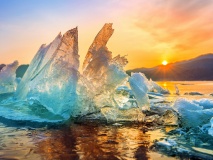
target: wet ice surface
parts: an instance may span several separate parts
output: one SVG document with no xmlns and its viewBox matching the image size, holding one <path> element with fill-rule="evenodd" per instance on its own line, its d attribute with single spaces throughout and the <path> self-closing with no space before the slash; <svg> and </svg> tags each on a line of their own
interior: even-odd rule
<svg viewBox="0 0 213 160">
<path fill-rule="evenodd" d="M 91 123 L 85 124 L 72 124 L 68 126 L 46 128 L 46 127 L 34 129 L 25 127 L 18 127 L 6 126 L 0 122 L 0 159 L 39 159 L 88 159 L 157 159 L 172 159 L 157 152 L 152 152 L 149 148 L 152 144 L 153 140 L 162 138 L 166 135 L 159 129 L 154 131 L 144 132 L 144 126 L 140 124 L 127 124 L 123 125 L 117 124 L 111 125 Z"/>
</svg>

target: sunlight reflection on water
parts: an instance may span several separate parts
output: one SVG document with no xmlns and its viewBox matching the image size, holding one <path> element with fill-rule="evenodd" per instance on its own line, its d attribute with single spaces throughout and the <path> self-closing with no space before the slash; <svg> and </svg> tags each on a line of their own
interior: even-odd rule
<svg viewBox="0 0 213 160">
<path fill-rule="evenodd" d="M 0 150 L 0 159 L 6 158 L 15 159 L 46 159 L 50 160 L 55 159 L 154 159 L 157 157 L 161 159 L 168 158 L 158 153 L 150 152 L 149 147 L 154 139 L 159 139 L 165 136 L 161 130 L 150 131 L 146 133 L 144 133 L 141 125 L 127 125 L 123 126 L 101 125 L 91 125 L 73 124 L 69 127 L 65 127 L 58 129 L 23 129 L 18 129 L 11 127 L 6 127 L 2 124 L 0 124 L 0 141 L 1 145 Z"/>
<path fill-rule="evenodd" d="M 175 94 L 175 86 L 176 84 L 179 89 L 181 94 L 183 94 L 187 92 L 199 92 L 203 94 L 209 95 L 209 94 L 213 93 L 213 81 L 160 81 L 158 82 L 157 83 L 167 89 L 172 93 L 170 94 Z"/>
</svg>

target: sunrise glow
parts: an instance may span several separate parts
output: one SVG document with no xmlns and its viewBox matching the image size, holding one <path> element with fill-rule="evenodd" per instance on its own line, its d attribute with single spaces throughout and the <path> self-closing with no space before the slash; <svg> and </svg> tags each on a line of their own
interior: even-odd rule
<svg viewBox="0 0 213 160">
<path fill-rule="evenodd" d="M 165 59 L 162 63 L 163 65 L 167 65 L 168 63 Z"/>
<path fill-rule="evenodd" d="M 0 9 L 0 17 L 1 21 L 0 28 L 1 41 L 0 46 L 0 64 L 8 64 L 17 59 L 20 64 L 29 64 L 34 55 L 43 43 L 49 44 L 60 31 L 63 33 L 72 28 L 79 26 L 79 48 L 80 62 L 82 63 L 90 45 L 97 33 L 105 23 L 113 23 L 113 27 L 115 31 L 107 45 L 114 57 L 116 54 L 127 55 L 129 62 L 125 69 L 131 69 L 143 67 L 154 67 L 163 61 L 165 56 L 170 62 L 174 62 L 194 58 L 202 54 L 208 53 L 212 53 L 213 47 L 213 34 L 212 30 L 213 24 L 211 20 L 213 13 L 213 1 L 186 1 L 174 0 L 170 1 L 158 0 L 149 1 L 143 0 L 135 0 L 133 4 L 129 0 L 119 1 L 110 0 L 106 1 L 92 0 L 93 1 L 81 0 L 77 1 L 73 0 L 46 0 L 45 2 L 41 0 L 20 1 L 15 1 L 1 0 Z"/>
</svg>

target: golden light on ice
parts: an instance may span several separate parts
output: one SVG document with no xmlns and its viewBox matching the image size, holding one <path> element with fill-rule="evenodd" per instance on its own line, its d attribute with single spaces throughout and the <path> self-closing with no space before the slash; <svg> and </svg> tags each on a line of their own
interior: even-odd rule
<svg viewBox="0 0 213 160">
<path fill-rule="evenodd" d="M 165 59 L 162 63 L 163 65 L 167 65 L 168 63 Z"/>
</svg>

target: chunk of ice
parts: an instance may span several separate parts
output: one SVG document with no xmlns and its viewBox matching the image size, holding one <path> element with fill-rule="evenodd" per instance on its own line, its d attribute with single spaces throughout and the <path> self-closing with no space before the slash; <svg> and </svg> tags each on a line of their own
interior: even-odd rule
<svg viewBox="0 0 213 160">
<path fill-rule="evenodd" d="M 181 117 L 182 125 L 185 127 L 194 127 L 208 123 L 213 115 L 213 108 L 209 109 L 203 109 L 204 107 L 185 99 L 177 99 L 174 105 L 174 107 L 180 115 Z"/>
<path fill-rule="evenodd" d="M 170 94 L 169 90 L 165 89 L 159 85 L 155 82 L 150 79 L 149 84 L 150 82 L 149 86 L 150 84 L 150 90 L 152 91 L 153 90 L 158 92 L 156 93 L 165 94 Z"/>
<path fill-rule="evenodd" d="M 209 109 L 213 108 L 213 100 L 208 99 L 206 98 L 202 98 L 204 99 L 197 100 L 193 100 L 193 102 L 201 106 L 203 106 L 203 109 Z"/>
<path fill-rule="evenodd" d="M 26 72 L 17 89 L 16 98 L 25 100 L 25 99 L 38 101 L 42 105 L 46 107 L 49 111 L 57 115 L 61 115 L 68 120 L 71 114 L 75 115 L 74 110 L 76 98 L 76 86 L 78 78 L 79 56 L 78 53 L 78 34 L 77 27 L 73 29 L 68 31 L 62 37 L 60 33 L 53 42 L 48 45 L 49 46 L 42 45 L 30 64 Z"/>
<path fill-rule="evenodd" d="M 16 72 L 15 74 L 17 67 L 18 69 L 18 61 L 14 61 L 14 62 L 3 67 L 1 71 L 0 72 L 0 94 L 5 93 L 13 92 L 15 91 L 17 86 L 16 77 Z"/>
<path fill-rule="evenodd" d="M 211 127 L 208 131 L 208 134 L 212 136 L 213 136 L 213 116 L 210 121 L 211 125 Z"/>
<path fill-rule="evenodd" d="M 150 105 L 147 93 L 148 91 L 148 83 L 149 83 L 147 79 L 144 74 L 140 73 L 132 73 L 131 77 L 129 79 L 129 83 L 132 90 L 133 94 L 135 97 L 137 101 L 138 105 L 141 110 L 148 110 L 150 109 Z"/>
</svg>

